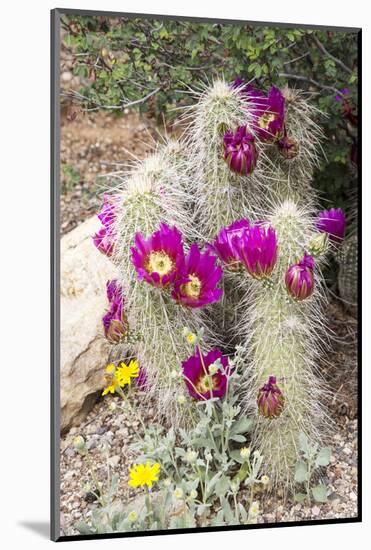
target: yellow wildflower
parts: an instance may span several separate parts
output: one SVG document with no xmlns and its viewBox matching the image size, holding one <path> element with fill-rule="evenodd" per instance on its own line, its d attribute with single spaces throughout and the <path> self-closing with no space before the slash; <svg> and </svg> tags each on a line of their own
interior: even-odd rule
<svg viewBox="0 0 371 550">
<path fill-rule="evenodd" d="M 122 361 L 117 369 L 116 374 L 116 378 L 121 388 L 126 385 L 131 385 L 131 379 L 139 377 L 139 366 L 137 360 L 131 360 L 128 366 L 124 363 Z"/>
<path fill-rule="evenodd" d="M 122 362 L 120 364 L 117 368 L 112 363 L 106 366 L 105 371 L 105 378 L 107 385 L 102 394 L 103 396 L 109 393 L 114 394 L 119 387 L 123 387 L 131 384 L 131 378 L 137 378 L 139 375 L 139 366 L 137 360 L 131 360 L 128 366 Z"/>
<path fill-rule="evenodd" d="M 116 378 L 116 369 L 115 365 L 111 363 L 106 366 L 105 371 L 105 378 L 107 385 L 103 392 L 102 393 L 103 396 L 109 393 L 115 393 L 116 390 L 119 385 L 119 384 Z"/>
<path fill-rule="evenodd" d="M 145 464 L 134 464 L 132 468 L 130 468 L 130 479 L 128 483 L 131 487 L 142 487 L 146 485 L 151 488 L 154 481 L 158 481 L 158 478 L 160 470 L 160 464 L 156 463 L 152 465 L 148 462 Z"/>
<path fill-rule="evenodd" d="M 132 511 L 128 514 L 128 518 L 130 522 L 135 523 L 137 521 L 138 517 L 138 515 L 136 511 Z"/>
<path fill-rule="evenodd" d="M 193 344 L 197 341 L 197 337 L 195 333 L 189 332 L 186 338 L 189 344 Z"/>
</svg>

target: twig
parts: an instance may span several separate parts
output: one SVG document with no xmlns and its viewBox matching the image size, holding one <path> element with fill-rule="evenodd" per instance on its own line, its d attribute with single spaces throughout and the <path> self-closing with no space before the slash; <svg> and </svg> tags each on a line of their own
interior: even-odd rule
<svg viewBox="0 0 371 550">
<path fill-rule="evenodd" d="M 143 103 L 161 90 L 160 86 L 154 90 L 150 92 L 145 96 L 139 99 L 132 101 L 125 102 L 123 101 L 121 105 L 104 105 L 92 100 L 85 96 L 73 90 L 66 92 L 61 92 L 61 97 L 67 97 L 71 99 L 76 99 L 80 101 L 85 101 L 92 104 L 96 106 L 94 107 L 83 109 L 85 111 L 95 111 L 100 109 L 113 110 L 122 110 L 133 106 L 139 104 Z"/>
<path fill-rule="evenodd" d="M 303 58 L 311 54 L 310 53 L 309 51 L 308 51 L 303 54 L 293 59 L 287 61 L 283 63 L 284 66 L 295 62 L 298 61 Z"/>
<path fill-rule="evenodd" d="M 278 77 L 285 78 L 300 81 L 306 82 L 315 86 L 321 89 L 325 89 L 330 90 L 338 94 L 342 92 L 338 89 L 332 86 L 324 85 L 318 82 L 313 79 L 300 75 L 293 74 L 289 73 L 279 73 Z"/>
<path fill-rule="evenodd" d="M 313 39 L 315 42 L 319 50 L 325 55 L 331 59 L 339 66 L 345 71 L 349 73 L 351 75 L 353 71 L 338 58 L 333 55 L 329 52 L 327 51 L 325 47 L 315 34 L 313 34 Z"/>
</svg>

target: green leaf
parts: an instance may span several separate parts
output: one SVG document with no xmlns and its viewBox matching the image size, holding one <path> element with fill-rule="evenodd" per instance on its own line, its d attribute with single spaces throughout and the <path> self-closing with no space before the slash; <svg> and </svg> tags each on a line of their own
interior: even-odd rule
<svg viewBox="0 0 371 550">
<path fill-rule="evenodd" d="M 315 463 L 316 467 L 321 466 L 326 466 L 330 463 L 331 455 L 331 449 L 328 447 L 323 447 L 325 448 L 321 448 L 316 458 L 316 459 Z"/>
<path fill-rule="evenodd" d="M 308 470 L 307 465 L 304 461 L 300 461 L 296 464 L 295 469 L 295 476 L 294 478 L 296 482 L 301 483 L 302 483 L 308 480 Z"/>
<path fill-rule="evenodd" d="M 79 533 L 83 535 L 90 535 L 95 533 L 95 530 L 87 524 L 84 522 L 78 522 L 75 526 Z"/>
<path fill-rule="evenodd" d="M 217 481 L 217 482 L 215 486 L 215 493 L 217 497 L 220 497 L 225 495 L 228 490 L 230 485 L 230 481 L 228 477 L 224 476 Z"/>
<path fill-rule="evenodd" d="M 240 450 L 233 450 L 229 452 L 230 457 L 236 462 L 240 464 L 242 464 L 246 461 L 245 460 L 242 456 L 241 458 Z"/>
<path fill-rule="evenodd" d="M 301 503 L 305 501 L 307 497 L 308 496 L 304 493 L 296 493 L 294 496 L 295 501 Z"/>
<path fill-rule="evenodd" d="M 232 426 L 230 433 L 234 435 L 237 434 L 245 434 L 245 433 L 250 431 L 252 427 L 253 423 L 252 419 L 247 417 L 241 417 L 240 419 L 235 422 Z"/>
<path fill-rule="evenodd" d="M 327 502 L 327 488 L 324 484 L 320 484 L 312 488 L 312 492 L 314 499 L 318 502 L 322 503 Z"/>
<path fill-rule="evenodd" d="M 229 436 L 229 439 L 237 442 L 242 443 L 246 442 L 246 437 L 242 435 L 238 434 L 237 434 Z"/>
</svg>

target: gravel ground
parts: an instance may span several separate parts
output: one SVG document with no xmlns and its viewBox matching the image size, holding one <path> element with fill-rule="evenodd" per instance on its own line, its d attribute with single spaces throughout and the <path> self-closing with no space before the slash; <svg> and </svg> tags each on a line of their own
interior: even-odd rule
<svg viewBox="0 0 371 550">
<path fill-rule="evenodd" d="M 331 384 L 335 395 L 328 404 L 332 416 L 336 424 L 332 437 L 328 443 L 332 450 L 331 464 L 327 467 L 323 478 L 329 489 L 329 499 L 327 503 L 307 505 L 294 502 L 284 502 L 276 495 L 263 499 L 260 504 L 259 523 L 286 522 L 319 519 L 350 518 L 357 515 L 357 469 L 356 368 L 356 343 L 355 320 L 345 313 L 340 305 L 336 302 L 329 305 L 329 314 L 332 326 L 337 336 L 336 350 L 331 356 L 331 363 L 326 362 L 323 367 L 325 376 Z M 117 396 L 98 400 L 83 425 L 71 429 L 62 439 L 61 446 L 61 522 L 62 534 L 69 535 L 76 534 L 74 524 L 81 519 L 88 520 L 92 510 L 98 504 L 87 502 L 84 487 L 89 477 L 86 465 L 80 456 L 74 450 L 72 444 L 73 438 L 78 434 L 83 436 L 87 442 L 98 477 L 101 481 L 106 478 L 107 466 L 107 458 L 99 449 L 104 442 L 109 442 L 108 462 L 112 471 L 119 473 L 120 479 L 117 500 L 126 502 L 135 496 L 135 492 L 129 488 L 127 484 L 129 467 L 136 458 L 129 453 L 128 447 L 139 428 L 138 422 L 132 419 L 129 411 L 112 412 L 107 405 L 114 400 L 121 401 Z M 142 412 L 145 422 L 153 422 L 153 410 L 147 409 Z M 347 381 L 346 388 L 342 382 Z"/>
<path fill-rule="evenodd" d="M 101 192 L 111 183 L 105 176 L 110 173 L 123 169 L 133 159 L 133 155 L 139 158 L 148 154 L 153 146 L 155 130 L 153 123 L 135 113 L 125 113 L 121 118 L 107 113 L 93 113 L 87 114 L 70 107 L 62 109 L 61 130 L 61 235 L 65 234 L 97 211 L 101 204 Z M 71 120 L 71 113 L 77 113 L 76 118 Z"/>
</svg>

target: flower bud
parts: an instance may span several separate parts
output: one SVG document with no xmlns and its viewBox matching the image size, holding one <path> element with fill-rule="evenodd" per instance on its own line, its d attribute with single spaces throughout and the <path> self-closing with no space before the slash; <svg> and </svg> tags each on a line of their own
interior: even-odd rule
<svg viewBox="0 0 371 550">
<path fill-rule="evenodd" d="M 241 175 L 250 175 L 255 168 L 258 156 L 258 152 L 255 145 L 255 139 L 253 135 L 248 133 L 246 126 L 238 127 L 235 133 L 230 131 L 225 133 L 224 138 L 224 157 L 230 169 L 234 172 Z"/>
<path fill-rule="evenodd" d="M 190 450 L 189 450 L 186 455 L 186 458 L 187 462 L 192 463 L 194 463 L 196 461 L 197 457 L 197 452 Z"/>
<path fill-rule="evenodd" d="M 332 242 L 336 244 L 340 243 L 343 239 L 345 234 L 346 222 L 346 218 L 344 213 L 341 208 L 336 209 L 332 207 L 331 209 L 320 212 L 317 218 L 316 225 L 318 231 L 328 233 L 329 237 Z"/>
<path fill-rule="evenodd" d="M 73 443 L 75 450 L 82 454 L 86 452 L 86 445 L 85 441 L 83 437 L 79 435 L 74 438 Z"/>
<path fill-rule="evenodd" d="M 174 494 L 175 498 L 179 500 L 182 499 L 184 494 L 182 489 L 180 488 L 176 488 L 174 492 Z"/>
<path fill-rule="evenodd" d="M 249 517 L 250 519 L 254 519 L 258 516 L 259 512 L 259 504 L 257 501 L 253 501 L 251 505 L 249 511 Z"/>
<path fill-rule="evenodd" d="M 250 456 L 251 452 L 249 448 L 245 447 L 243 447 L 242 449 L 241 447 L 240 454 L 241 458 L 246 459 L 248 459 Z"/>
<path fill-rule="evenodd" d="M 177 399 L 177 400 L 180 405 L 184 405 L 186 401 L 186 397 L 183 395 L 179 395 Z"/>
<path fill-rule="evenodd" d="M 272 419 L 280 416 L 283 411 L 284 407 L 284 396 L 279 388 L 276 383 L 276 377 L 270 376 L 267 383 L 262 386 L 259 391 L 257 401 L 259 413 L 266 418 Z"/>
<path fill-rule="evenodd" d="M 165 487 L 169 487 L 171 484 L 171 480 L 168 478 L 167 477 L 164 481 L 164 485 Z"/>
<path fill-rule="evenodd" d="M 328 243 L 329 238 L 327 233 L 323 232 L 324 233 L 319 233 L 314 237 L 311 239 L 308 245 L 309 252 L 314 256 L 319 256 L 324 253 L 327 249 Z"/>
<path fill-rule="evenodd" d="M 298 263 L 289 267 L 286 272 L 285 278 L 286 288 L 289 294 L 296 300 L 301 301 L 309 297 L 313 293 L 314 287 L 314 260 L 312 256 L 305 253 L 303 259 Z"/>
<path fill-rule="evenodd" d="M 137 521 L 138 517 L 138 515 L 136 511 L 132 511 L 128 514 L 128 518 L 131 523 L 135 523 Z"/>
<path fill-rule="evenodd" d="M 268 485 L 270 481 L 270 479 L 267 475 L 263 475 L 260 480 L 261 481 L 263 485 Z"/>
<path fill-rule="evenodd" d="M 194 488 L 190 493 L 190 497 L 192 500 L 196 499 L 198 494 L 196 490 Z"/>
</svg>

